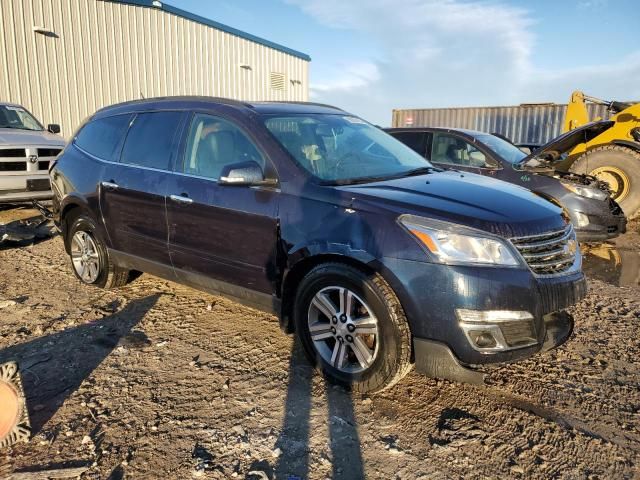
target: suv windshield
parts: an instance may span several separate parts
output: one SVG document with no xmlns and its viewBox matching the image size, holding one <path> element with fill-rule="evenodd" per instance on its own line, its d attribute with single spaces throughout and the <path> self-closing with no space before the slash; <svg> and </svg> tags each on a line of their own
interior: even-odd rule
<svg viewBox="0 0 640 480">
<path fill-rule="evenodd" d="M 509 163 L 516 164 L 522 161 L 526 156 L 528 155 L 514 145 L 494 135 L 487 134 L 485 135 L 476 135 L 475 138 L 484 144 Z"/>
<path fill-rule="evenodd" d="M 364 182 L 427 173 L 432 166 L 421 156 L 378 128 L 354 116 L 330 114 L 297 114 L 286 116 L 265 116 L 265 124 L 269 130 L 302 167 L 323 182 L 338 184 Z"/>
<path fill-rule="evenodd" d="M 23 108 L 19 106 L 7 105 L 0 105 L 0 128 L 6 128 L 41 131 L 45 128 L 28 112 Z"/>
</svg>

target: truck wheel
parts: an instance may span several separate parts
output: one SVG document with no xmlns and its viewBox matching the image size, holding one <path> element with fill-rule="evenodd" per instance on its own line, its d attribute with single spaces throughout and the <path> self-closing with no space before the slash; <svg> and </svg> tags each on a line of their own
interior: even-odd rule
<svg viewBox="0 0 640 480">
<path fill-rule="evenodd" d="M 72 266 L 74 273 L 79 280 L 85 284 L 107 289 L 124 286 L 128 282 L 129 276 L 129 271 L 121 268 L 114 264 L 109 257 L 105 244 L 98 234 L 95 224 L 91 218 L 82 214 L 74 220 L 69 229 L 67 238 Z"/>
<path fill-rule="evenodd" d="M 612 192 L 612 196 L 620 205 L 627 217 L 632 218 L 640 213 L 640 153 L 629 148 L 616 145 L 606 145 L 589 151 L 577 159 L 569 169 L 574 172 L 592 175 L 609 184 Z"/>
<path fill-rule="evenodd" d="M 298 336 L 310 361 L 331 381 L 361 393 L 373 393 L 389 388 L 405 376 L 411 370 L 411 336 L 407 320 L 399 301 L 390 287 L 379 274 L 368 275 L 353 267 L 337 263 L 318 265 L 303 278 L 297 291 L 294 308 L 294 319 Z"/>
</svg>

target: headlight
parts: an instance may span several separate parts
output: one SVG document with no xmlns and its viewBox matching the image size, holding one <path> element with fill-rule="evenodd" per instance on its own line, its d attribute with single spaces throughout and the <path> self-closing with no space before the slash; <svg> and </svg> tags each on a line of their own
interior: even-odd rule
<svg viewBox="0 0 640 480">
<path fill-rule="evenodd" d="M 454 226 L 411 215 L 404 215 L 399 218 L 400 223 L 423 245 L 443 263 L 462 263 L 513 266 L 519 265 L 519 262 L 505 242 L 499 239 L 486 236 L 455 232 L 451 230 Z"/>
<path fill-rule="evenodd" d="M 561 182 L 564 187 L 569 190 L 576 194 L 587 198 L 591 198 L 599 200 L 604 200 L 608 197 L 607 193 L 603 191 L 593 187 L 583 186 L 572 183 L 565 182 Z"/>
</svg>

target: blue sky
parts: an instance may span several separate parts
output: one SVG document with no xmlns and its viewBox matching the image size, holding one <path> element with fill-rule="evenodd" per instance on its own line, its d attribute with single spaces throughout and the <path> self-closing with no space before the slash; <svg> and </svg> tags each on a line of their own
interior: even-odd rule
<svg viewBox="0 0 640 480">
<path fill-rule="evenodd" d="M 301 51 L 311 56 L 310 74 L 312 99 L 337 105 L 385 127 L 390 121 L 392 108 L 498 105 L 538 102 L 565 102 L 574 88 L 605 99 L 640 99 L 640 45 L 637 40 L 640 11 L 637 0 L 341 0 L 171 0 L 170 4 Z"/>
</svg>

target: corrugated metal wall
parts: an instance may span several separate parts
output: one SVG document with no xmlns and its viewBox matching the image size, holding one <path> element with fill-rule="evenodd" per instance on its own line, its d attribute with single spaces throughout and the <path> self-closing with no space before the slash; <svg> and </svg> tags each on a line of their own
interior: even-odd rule
<svg viewBox="0 0 640 480">
<path fill-rule="evenodd" d="M 188 94 L 228 97 L 243 100 L 285 100 L 306 101 L 308 97 L 308 61 L 225 32 L 157 9 L 93 0 L 0 0 L 0 100 L 22 104 L 44 123 L 60 123 L 64 137 L 69 137 L 83 119 L 101 107 L 118 102 L 145 97 Z M 269 80 L 272 71 L 285 75 L 284 90 L 272 89 Z M 34 32 L 34 27 L 42 27 L 52 33 L 44 35 Z"/>
<path fill-rule="evenodd" d="M 394 127 L 422 126 L 464 128 L 493 133 L 499 133 L 506 136 L 516 143 L 527 143 L 540 144 L 545 143 L 557 136 L 561 133 L 567 106 L 560 104 L 547 104 L 498 107 L 478 107 L 394 110 L 392 121 Z M 589 104 L 588 108 L 589 114 L 592 119 L 597 117 L 606 118 L 610 116 L 605 107 L 601 105 Z"/>
</svg>

